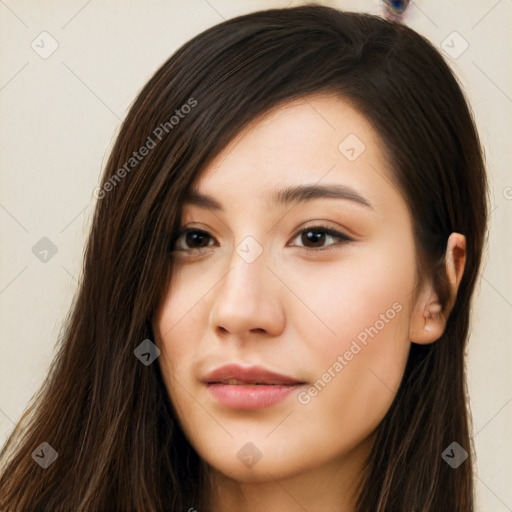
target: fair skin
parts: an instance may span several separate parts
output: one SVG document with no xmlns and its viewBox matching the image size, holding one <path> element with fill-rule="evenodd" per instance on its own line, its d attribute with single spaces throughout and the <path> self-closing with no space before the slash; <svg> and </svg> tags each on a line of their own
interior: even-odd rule
<svg viewBox="0 0 512 512">
<path fill-rule="evenodd" d="M 446 263 L 451 289 L 450 303 L 442 311 L 429 278 L 415 289 L 416 260 L 411 217 L 404 200 L 394 183 L 378 137 L 366 119 L 344 101 L 331 95 L 315 95 L 278 108 L 251 125 L 203 171 L 194 188 L 220 202 L 224 211 L 185 204 L 181 226 L 208 232 L 195 246 L 183 236 L 175 244 L 173 273 L 167 296 L 153 319 L 157 346 L 161 349 L 159 363 L 170 398 L 182 428 L 195 450 L 211 469 L 211 510 L 217 512 L 294 511 L 312 510 L 354 512 L 357 485 L 378 424 L 389 409 L 401 381 L 411 343 L 432 343 L 441 337 L 461 279 L 465 263 L 464 236 L 454 233 L 447 242 Z M 207 390 L 201 378 L 208 371 L 226 363 L 259 365 L 306 382 L 283 401 L 258 410 L 238 410 L 222 406 Z M 342 185 L 356 191 L 371 207 L 349 199 L 318 198 L 298 204 L 268 206 L 267 198 L 273 189 L 303 184 Z M 366 145 L 364 151 L 351 162 L 338 146 L 351 133 Z M 241 462 L 236 453 L 250 441 L 263 456 L 251 468 Z M 352 239 L 348 243 L 319 230 L 316 239 L 302 230 L 322 224 Z M 246 236 L 252 236 L 248 251 L 260 255 L 248 263 L 236 249 Z M 315 394 L 313 385 L 321 378 L 326 385 Z M 374 334 L 363 344 L 365 328 Z M 350 352 L 354 340 L 361 349 Z M 198 247 L 205 247 L 203 254 L 197 255 Z"/>
</svg>

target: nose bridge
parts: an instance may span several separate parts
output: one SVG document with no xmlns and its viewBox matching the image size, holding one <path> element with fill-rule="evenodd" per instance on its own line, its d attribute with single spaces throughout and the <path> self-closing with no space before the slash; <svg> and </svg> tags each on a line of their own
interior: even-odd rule
<svg viewBox="0 0 512 512">
<path fill-rule="evenodd" d="M 230 261 L 230 272 L 228 276 L 230 280 L 234 280 L 232 274 L 236 274 L 239 279 L 253 281 L 255 278 L 260 286 L 269 276 L 270 272 L 266 266 L 269 262 L 270 250 L 270 237 L 265 231 L 265 223 L 263 220 L 264 215 L 257 209 L 252 210 L 246 209 L 243 217 L 235 226 L 232 232 L 233 250 Z"/>
<path fill-rule="evenodd" d="M 276 333 L 282 326 L 284 317 L 281 304 L 279 303 L 278 292 L 279 284 L 267 266 L 270 262 L 270 248 L 259 242 L 254 235 L 245 235 L 237 243 L 235 234 L 235 244 L 229 263 L 229 270 L 225 276 L 216 294 L 211 314 L 211 320 L 214 328 L 221 327 L 225 330 L 235 334 L 241 335 L 252 330 L 264 330 Z"/>
<path fill-rule="evenodd" d="M 223 287 L 223 291 L 232 296 L 236 301 L 236 297 L 252 301 L 270 292 L 268 281 L 271 273 L 267 267 L 269 254 L 270 250 L 261 243 L 252 235 L 246 235 L 235 245 L 230 262 L 230 269 Z"/>
</svg>

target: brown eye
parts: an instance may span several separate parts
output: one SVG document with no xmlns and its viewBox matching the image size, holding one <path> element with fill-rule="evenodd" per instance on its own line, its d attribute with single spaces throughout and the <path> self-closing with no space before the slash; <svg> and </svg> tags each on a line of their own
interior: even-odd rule
<svg viewBox="0 0 512 512">
<path fill-rule="evenodd" d="M 182 231 L 179 235 L 175 240 L 173 245 L 172 250 L 176 250 L 191 251 L 208 247 L 209 245 L 208 243 L 211 238 L 208 233 L 200 230 L 194 230 L 191 229 Z M 183 240 L 183 243 L 179 243 Z M 184 242 L 185 246 L 182 246 Z"/>
<path fill-rule="evenodd" d="M 345 242 L 352 241 L 352 239 L 337 231 L 324 226 L 313 226 L 302 230 L 297 234 L 305 249 L 312 250 L 319 250 L 328 249 L 330 246 L 342 244 Z M 324 246 L 325 242 L 333 239 L 337 239 L 341 241 L 339 242 L 330 243 L 326 246 Z"/>
<path fill-rule="evenodd" d="M 311 247 L 307 244 L 313 244 L 313 247 L 317 247 L 320 243 L 321 247 L 325 242 L 326 236 L 326 230 L 312 229 L 308 228 L 307 230 L 302 231 L 301 236 L 302 234 L 301 240 L 305 245 L 307 247 Z"/>
<path fill-rule="evenodd" d="M 295 240 L 300 237 L 301 246 L 307 250 L 318 252 L 323 250 L 327 250 L 332 246 L 340 245 L 344 243 L 352 241 L 352 239 L 342 233 L 322 225 L 314 226 L 303 229 L 295 236 Z M 214 241 L 210 234 L 204 231 L 196 229 L 187 229 L 180 232 L 171 248 L 172 251 L 195 252 L 199 253 L 212 245 L 208 242 Z M 337 242 L 325 244 L 331 240 L 339 240 Z"/>
</svg>

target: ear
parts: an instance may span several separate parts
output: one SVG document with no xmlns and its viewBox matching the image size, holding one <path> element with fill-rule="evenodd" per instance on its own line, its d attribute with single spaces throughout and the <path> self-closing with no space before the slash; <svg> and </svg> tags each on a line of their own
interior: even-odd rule
<svg viewBox="0 0 512 512">
<path fill-rule="evenodd" d="M 435 289 L 432 276 L 424 280 L 422 288 L 416 299 L 411 315 L 409 339 L 414 343 L 423 344 L 433 343 L 441 337 L 445 329 L 449 315 L 453 308 L 464 270 L 466 258 L 466 241 L 464 235 L 457 233 L 452 233 L 448 239 L 445 257 L 445 269 L 448 282 L 449 295 L 446 304 L 442 304 Z"/>
</svg>

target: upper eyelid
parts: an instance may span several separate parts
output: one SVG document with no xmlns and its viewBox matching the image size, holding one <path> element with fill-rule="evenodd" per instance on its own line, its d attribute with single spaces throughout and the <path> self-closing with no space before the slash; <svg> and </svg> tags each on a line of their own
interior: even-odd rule
<svg viewBox="0 0 512 512">
<path fill-rule="evenodd" d="M 307 225 L 302 227 L 295 231 L 293 237 L 305 230 L 310 229 L 321 229 L 335 233 L 346 237 L 347 238 L 352 238 L 352 236 L 346 233 L 347 230 L 343 230 L 343 228 L 332 227 L 327 225 L 322 224 L 322 221 L 317 221 L 317 224 Z M 196 231 L 201 232 L 209 236 L 214 237 L 208 230 L 199 227 L 191 226 L 178 228 L 178 232 L 176 238 L 190 231 Z"/>
</svg>

